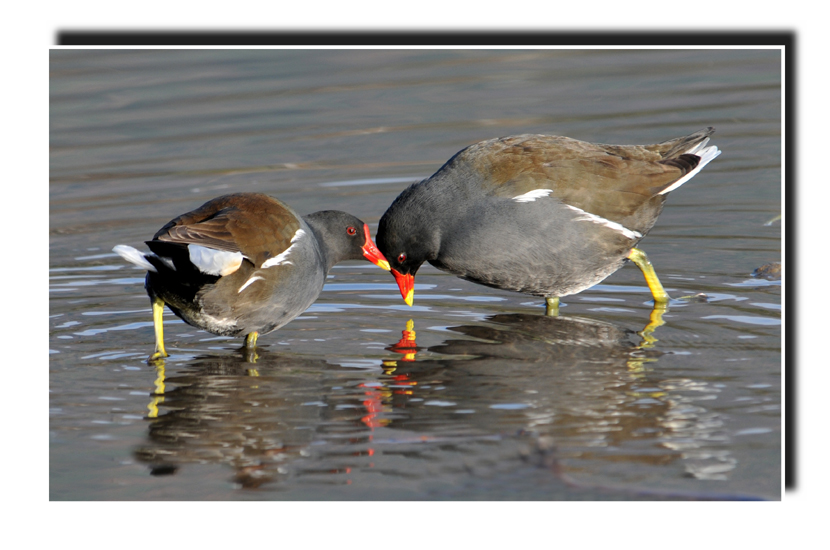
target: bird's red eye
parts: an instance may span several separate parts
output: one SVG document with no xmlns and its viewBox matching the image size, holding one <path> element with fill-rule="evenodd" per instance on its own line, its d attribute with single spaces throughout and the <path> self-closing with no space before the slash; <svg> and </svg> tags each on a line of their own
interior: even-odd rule
<svg viewBox="0 0 830 550">
<path fill-rule="evenodd" d="M 397 259 L 399 263 L 403 263 L 406 261 L 407 257 L 405 253 L 401 253 L 397 258 Z"/>
<path fill-rule="evenodd" d="M 350 235 L 354 235 L 356 234 L 356 230 L 355 227 L 353 227 L 349 226 L 346 231 Z"/>
</svg>

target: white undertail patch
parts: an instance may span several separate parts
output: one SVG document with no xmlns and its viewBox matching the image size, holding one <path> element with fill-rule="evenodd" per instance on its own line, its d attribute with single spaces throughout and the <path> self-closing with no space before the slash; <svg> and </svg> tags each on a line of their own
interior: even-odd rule
<svg viewBox="0 0 830 550">
<path fill-rule="evenodd" d="M 218 250 L 191 243 L 188 247 L 190 262 L 200 270 L 203 274 L 225 276 L 234 272 L 240 267 L 244 255 L 240 252 L 234 252 Z"/>
<path fill-rule="evenodd" d="M 633 240 L 641 238 L 642 234 L 636 231 L 633 231 L 625 227 L 618 223 L 608 220 L 604 218 L 587 212 L 579 208 L 568 205 L 564 205 L 573 210 L 581 215 L 572 221 L 590 221 L 590 222 L 605 226 L 622 234 L 626 237 Z"/>
<path fill-rule="evenodd" d="M 251 284 L 256 281 L 259 280 L 264 280 L 264 277 L 257 275 L 255 275 L 251 277 L 239 288 L 238 293 L 240 293 Z"/>
<path fill-rule="evenodd" d="M 159 256 L 155 256 L 171 270 L 173 271 L 177 271 L 177 270 L 171 258 Z"/>
<path fill-rule="evenodd" d="M 707 164 L 722 153 L 715 145 L 705 148 L 702 147 L 710 140 L 708 138 L 685 153 L 695 154 L 701 158 L 697 166 L 690 172 L 659 193 L 660 195 L 664 195 L 676 189 L 696 175 Z"/>
<path fill-rule="evenodd" d="M 212 316 L 204 312 L 204 310 L 201 310 L 201 313 L 204 319 L 208 321 L 208 325 L 212 327 L 224 329 L 233 328 L 237 326 L 237 319 L 220 318 Z"/>
<path fill-rule="evenodd" d="M 278 255 L 265 261 L 261 266 L 262 269 L 285 264 L 293 265 L 293 263 L 287 260 L 290 253 L 296 244 L 297 241 L 305 235 L 305 231 L 299 228 L 295 233 L 290 242 L 292 243 L 287 249 Z"/>
<path fill-rule="evenodd" d="M 554 191 L 550 189 L 536 189 L 512 198 L 513 201 L 520 202 L 530 202 L 534 201 L 538 198 L 542 198 L 548 196 Z"/>
<path fill-rule="evenodd" d="M 139 267 L 152 272 L 157 272 L 157 269 L 148 261 L 143 253 L 133 247 L 126 245 L 117 245 L 111 250 L 127 261 Z"/>
</svg>

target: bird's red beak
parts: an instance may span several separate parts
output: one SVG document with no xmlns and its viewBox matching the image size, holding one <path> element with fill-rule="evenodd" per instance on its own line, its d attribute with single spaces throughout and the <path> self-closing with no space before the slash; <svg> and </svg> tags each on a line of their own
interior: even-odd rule
<svg viewBox="0 0 830 550">
<path fill-rule="evenodd" d="M 390 265 L 386 259 L 376 246 L 374 242 L 372 241 L 369 230 L 368 225 L 364 224 L 365 243 L 362 249 L 364 257 L 376 265 L 387 271 L 390 271 Z"/>
<path fill-rule="evenodd" d="M 414 298 L 414 276 L 410 274 L 404 275 L 391 268 L 391 272 L 395 278 L 400 290 L 402 296 L 407 305 L 412 306 Z"/>
</svg>

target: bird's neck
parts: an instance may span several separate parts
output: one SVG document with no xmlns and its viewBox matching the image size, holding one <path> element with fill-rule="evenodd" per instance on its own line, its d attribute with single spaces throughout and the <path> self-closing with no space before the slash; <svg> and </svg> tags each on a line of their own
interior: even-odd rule
<svg viewBox="0 0 830 550">
<path fill-rule="evenodd" d="M 331 246 L 330 238 L 328 236 L 331 232 L 325 218 L 317 216 L 313 213 L 302 217 L 311 230 L 317 243 L 321 261 L 327 274 L 335 264 L 346 259 L 343 252 Z"/>
</svg>

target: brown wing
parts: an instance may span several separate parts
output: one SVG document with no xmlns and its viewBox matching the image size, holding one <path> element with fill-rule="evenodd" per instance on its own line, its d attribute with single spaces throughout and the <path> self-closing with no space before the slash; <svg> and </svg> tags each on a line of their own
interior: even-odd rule
<svg viewBox="0 0 830 550">
<path fill-rule="evenodd" d="M 640 207 L 691 170 L 697 165 L 699 159 L 696 155 L 682 154 L 707 138 L 711 131 L 704 130 L 689 136 L 649 146 L 623 146 L 594 144 L 560 136 L 522 135 L 490 140 L 473 145 L 462 151 L 447 164 L 454 164 L 453 169 L 474 170 L 485 192 L 493 196 L 512 198 L 539 189 L 552 189 L 551 195 L 565 203 L 610 220 L 618 221 L 628 218 Z"/>
<path fill-rule="evenodd" d="M 196 244 L 220 250 L 239 252 L 259 266 L 262 261 L 279 254 L 289 247 L 291 239 L 300 227 L 299 216 L 287 205 L 267 195 L 251 193 L 238 193 L 215 198 L 196 209 L 172 220 L 155 234 L 154 240 L 185 244 Z"/>
</svg>

